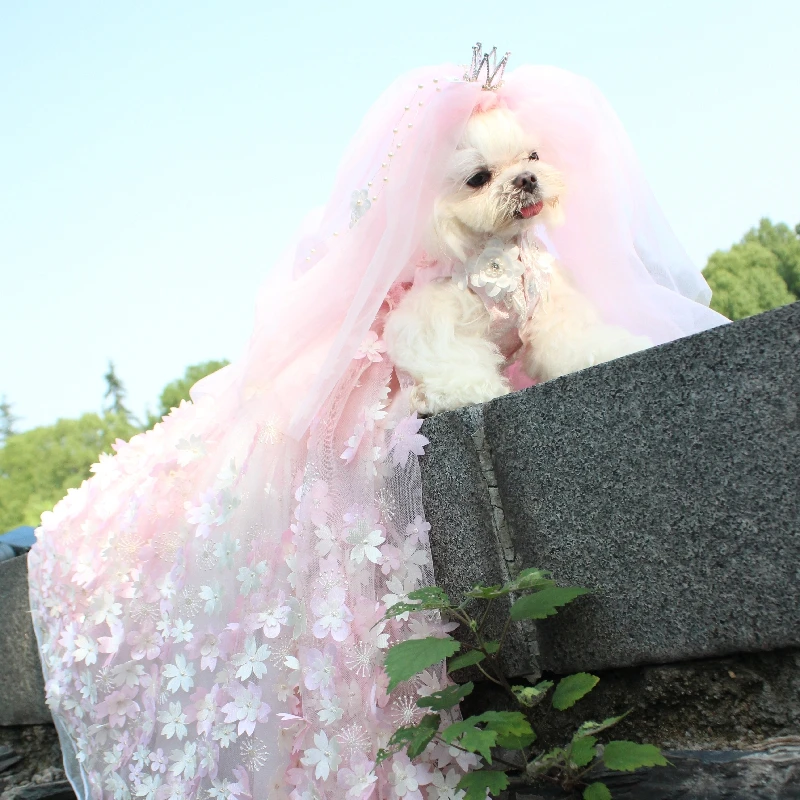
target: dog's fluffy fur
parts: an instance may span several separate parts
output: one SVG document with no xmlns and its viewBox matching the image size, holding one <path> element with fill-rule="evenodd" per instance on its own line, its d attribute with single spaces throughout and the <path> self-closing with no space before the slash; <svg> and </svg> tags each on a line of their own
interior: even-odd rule
<svg viewBox="0 0 800 800">
<path fill-rule="evenodd" d="M 566 190 L 560 171 L 536 157 L 536 142 L 522 130 L 510 110 L 496 109 L 474 114 L 449 167 L 448 187 L 433 208 L 431 249 L 459 262 L 480 251 L 490 235 L 511 241 L 535 221 L 551 227 L 562 222 L 560 201 Z M 489 314 L 481 298 L 448 278 L 413 286 L 387 318 L 384 335 L 388 353 L 397 367 L 413 377 L 412 405 L 420 414 L 427 415 L 489 400 L 509 392 L 509 383 L 504 375 L 505 359 L 490 337 Z M 548 290 L 520 329 L 522 366 L 528 377 L 544 381 L 649 347 L 649 340 L 602 322 L 592 303 L 577 290 L 566 273 L 555 264 Z M 524 218 L 521 210 L 539 204 L 541 209 L 534 217 Z M 480 174 L 484 184 L 473 188 L 467 182 Z M 531 173 L 534 180 L 524 181 L 524 173 Z"/>
</svg>

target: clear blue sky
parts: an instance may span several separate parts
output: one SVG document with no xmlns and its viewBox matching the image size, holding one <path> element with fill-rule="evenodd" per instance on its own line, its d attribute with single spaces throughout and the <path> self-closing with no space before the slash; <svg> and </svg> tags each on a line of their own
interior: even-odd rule
<svg viewBox="0 0 800 800">
<path fill-rule="evenodd" d="M 800 218 L 800 6 L 796 0 L 653 2 L 430 0 L 355 2 L 198 2 L 23 2 L 0 0 L 0 387 L 27 428 L 101 407 L 107 359 L 114 359 L 136 413 L 154 404 L 162 386 L 194 362 L 238 355 L 249 333 L 256 289 L 304 213 L 325 198 L 339 157 L 367 107 L 400 72 L 423 64 L 467 61 L 474 40 L 514 51 L 511 64 L 550 63 L 587 75 L 608 95 L 634 141 L 656 195 L 692 257 L 702 265 L 710 252 L 730 245 L 763 216 L 795 224 Z"/>
</svg>

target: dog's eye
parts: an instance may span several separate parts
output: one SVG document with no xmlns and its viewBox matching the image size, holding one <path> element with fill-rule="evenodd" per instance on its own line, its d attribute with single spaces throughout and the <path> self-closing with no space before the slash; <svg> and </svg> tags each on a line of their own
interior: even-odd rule
<svg viewBox="0 0 800 800">
<path fill-rule="evenodd" d="M 478 172 L 466 181 L 467 185 L 473 188 L 477 188 L 483 186 L 491 180 L 491 172 L 485 171 Z"/>
<path fill-rule="evenodd" d="M 537 152 L 533 151 L 534 152 L 531 152 L 528 158 L 528 160 L 533 160 L 537 161 L 539 160 L 539 156 Z"/>
</svg>

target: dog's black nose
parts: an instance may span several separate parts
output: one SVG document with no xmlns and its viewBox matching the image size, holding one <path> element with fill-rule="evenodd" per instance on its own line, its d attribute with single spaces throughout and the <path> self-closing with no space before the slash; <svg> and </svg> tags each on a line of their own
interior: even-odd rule
<svg viewBox="0 0 800 800">
<path fill-rule="evenodd" d="M 513 184 L 516 188 L 521 189 L 526 192 L 532 193 L 537 183 L 537 177 L 532 173 L 527 171 L 520 174 L 514 179 Z"/>
</svg>

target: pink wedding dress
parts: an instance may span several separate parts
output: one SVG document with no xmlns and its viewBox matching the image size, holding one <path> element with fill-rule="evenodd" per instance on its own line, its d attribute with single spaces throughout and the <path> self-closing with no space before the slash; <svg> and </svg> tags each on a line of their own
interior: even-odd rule
<svg viewBox="0 0 800 800">
<path fill-rule="evenodd" d="M 61 739 L 67 772 L 79 798 L 178 800 L 457 798 L 457 778 L 476 758 L 433 743 L 414 764 L 402 753 L 375 767 L 375 755 L 396 727 L 418 719 L 417 698 L 445 685 L 442 668 L 389 692 L 382 658 L 391 642 L 437 634 L 443 623 L 431 613 L 380 623 L 385 608 L 433 580 L 418 461 L 426 442 L 410 409 L 408 381 L 389 364 L 381 340 L 383 318 L 395 297 L 427 265 L 421 243 L 451 155 L 473 109 L 504 103 L 537 132 L 548 161 L 562 169 L 569 187 L 564 225 L 548 234 L 547 245 L 609 320 L 659 344 L 724 322 L 707 308 L 709 289 L 676 241 L 647 188 L 626 134 L 601 94 L 588 81 L 552 67 L 522 67 L 491 93 L 461 77 L 464 69 L 447 65 L 414 71 L 395 82 L 371 109 L 342 162 L 330 200 L 272 267 L 258 302 L 254 331 L 245 358 L 197 384 L 188 403 L 93 466 L 94 476 L 43 516 L 29 560 L 31 607 L 42 656 L 48 699 Z"/>
</svg>

